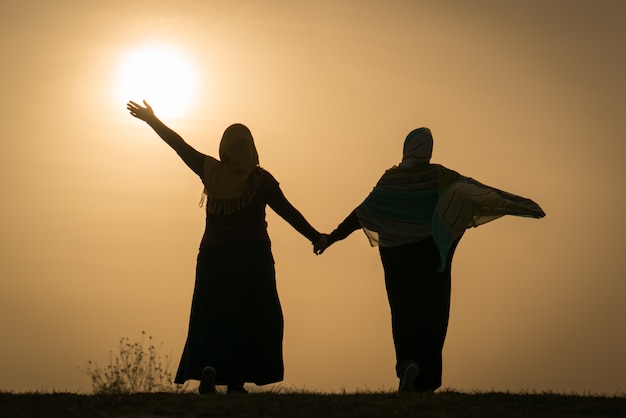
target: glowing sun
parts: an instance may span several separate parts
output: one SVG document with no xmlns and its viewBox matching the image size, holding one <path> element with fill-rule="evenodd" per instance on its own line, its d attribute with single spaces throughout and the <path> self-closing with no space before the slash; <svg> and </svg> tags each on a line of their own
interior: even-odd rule
<svg viewBox="0 0 626 418">
<path fill-rule="evenodd" d="M 162 118 L 175 118 L 182 117 L 193 104 L 195 91 L 197 90 L 196 79 L 193 69 L 186 57 L 174 48 L 165 46 L 152 46 L 136 49 L 124 56 L 121 63 L 119 77 L 118 96 L 123 103 L 132 100 L 139 103 L 144 99 L 153 107 L 156 115 Z"/>
</svg>

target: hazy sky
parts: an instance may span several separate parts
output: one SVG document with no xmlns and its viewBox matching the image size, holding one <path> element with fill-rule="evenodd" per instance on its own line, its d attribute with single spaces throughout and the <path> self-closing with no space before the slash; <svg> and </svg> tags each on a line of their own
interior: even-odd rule
<svg viewBox="0 0 626 418">
<path fill-rule="evenodd" d="M 205 216 L 197 204 L 203 187 L 199 180 L 146 125 L 126 114 L 125 101 L 148 99 L 162 119 L 199 150 L 215 155 L 223 129 L 234 121 L 247 124 L 255 137 L 262 165 L 276 176 L 287 197 L 320 231 L 331 231 L 367 194 L 385 169 L 399 162 L 403 137 L 415 127 L 430 126 L 435 140 L 434 160 L 489 185 L 536 200 L 548 215 L 542 220 L 507 217 L 468 232 L 459 246 L 453 268 L 452 310 L 444 355 L 444 386 L 457 390 L 555 390 L 614 394 L 626 392 L 626 284 L 623 258 L 626 200 L 621 182 L 626 178 L 626 3 L 621 0 L 441 1 L 264 1 L 0 1 L 0 110 L 2 117 L 0 236 L 0 390 L 90 390 L 90 380 L 77 369 L 92 360 L 104 365 L 120 337 L 139 338 L 142 330 L 162 343 L 176 369 L 186 335 L 197 251 Z M 286 370 L 284 386 L 324 391 L 396 389 L 389 311 L 378 252 L 360 231 L 317 257 L 308 242 L 268 209 L 268 221 L 277 267 L 277 281 L 285 318 L 284 354 Z M 156 47 L 166 47 L 186 61 L 190 75 L 176 76 L 139 98 L 122 80 L 132 76 L 148 77 L 152 70 L 121 71 L 130 58 Z M 159 89 L 168 87 L 174 92 L 159 103 Z"/>
</svg>

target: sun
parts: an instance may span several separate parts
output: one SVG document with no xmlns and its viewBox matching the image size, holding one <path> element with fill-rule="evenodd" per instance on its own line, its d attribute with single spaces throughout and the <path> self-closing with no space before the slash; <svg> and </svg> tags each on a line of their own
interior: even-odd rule
<svg viewBox="0 0 626 418">
<path fill-rule="evenodd" d="M 118 83 L 118 98 L 125 103 L 130 100 L 140 103 L 145 99 L 153 108 L 159 118 L 178 118 L 183 117 L 193 104 L 197 87 L 197 80 L 190 62 L 179 50 L 170 46 L 157 45 L 137 48 L 126 54 L 121 60 Z"/>
</svg>

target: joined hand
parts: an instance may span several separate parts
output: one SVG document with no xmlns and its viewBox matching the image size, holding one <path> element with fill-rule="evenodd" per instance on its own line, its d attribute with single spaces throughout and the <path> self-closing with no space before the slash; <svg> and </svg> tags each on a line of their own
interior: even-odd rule
<svg viewBox="0 0 626 418">
<path fill-rule="evenodd" d="M 313 250 L 316 255 L 319 255 L 323 253 L 331 244 L 329 241 L 329 234 L 321 234 L 321 236 L 318 240 L 318 241 L 314 243 L 314 248 Z"/>
</svg>

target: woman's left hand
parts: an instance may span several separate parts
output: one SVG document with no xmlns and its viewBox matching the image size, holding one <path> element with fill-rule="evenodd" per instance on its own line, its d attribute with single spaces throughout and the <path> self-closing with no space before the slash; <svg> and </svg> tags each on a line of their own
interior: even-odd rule
<svg viewBox="0 0 626 418">
<path fill-rule="evenodd" d="M 130 114 L 135 117 L 139 119 L 147 122 L 156 118 L 152 108 L 144 99 L 143 101 L 145 108 L 135 102 L 131 101 L 127 102 L 127 110 L 129 110 Z"/>
</svg>

